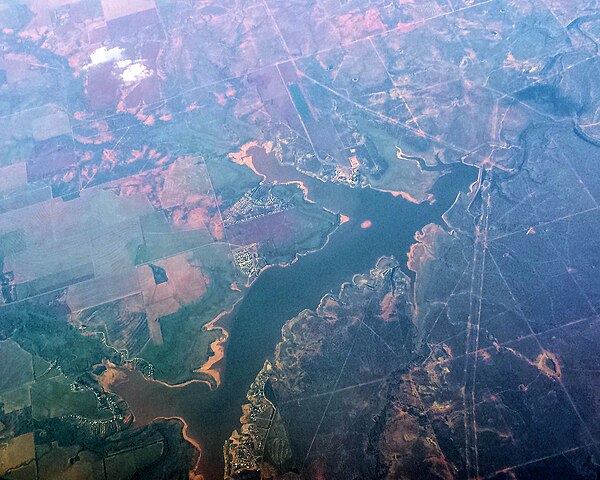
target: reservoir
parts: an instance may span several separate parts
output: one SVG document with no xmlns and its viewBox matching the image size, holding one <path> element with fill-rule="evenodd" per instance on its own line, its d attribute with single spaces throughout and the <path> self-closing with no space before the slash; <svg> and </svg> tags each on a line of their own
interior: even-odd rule
<svg viewBox="0 0 600 480">
<path fill-rule="evenodd" d="M 276 344 L 280 341 L 282 325 L 305 308 L 315 309 L 324 294 L 339 291 L 341 284 L 350 280 L 354 274 L 365 272 L 374 267 L 378 257 L 393 255 L 404 264 L 415 233 L 428 223 L 443 223 L 441 216 L 453 203 L 459 191 L 465 191 L 477 177 L 477 169 L 460 164 L 443 167 L 447 172 L 438 179 L 433 190 L 436 201 L 432 204 L 415 204 L 398 197 L 368 188 L 350 188 L 336 184 L 326 184 L 298 173 L 291 167 L 283 167 L 273 176 L 266 172 L 268 178 L 292 175 L 307 187 L 310 198 L 332 210 L 348 216 L 351 220 L 339 227 L 331 236 L 326 246 L 318 251 L 301 257 L 290 266 L 269 268 L 257 278 L 231 316 L 223 379 L 220 387 L 212 392 L 203 382 L 175 388 L 144 380 L 140 374 L 132 373 L 127 381 L 115 386 L 113 391 L 123 397 L 130 406 L 138 422 L 146 423 L 157 417 L 180 417 L 187 425 L 187 434 L 202 446 L 200 471 L 209 480 L 223 478 L 223 443 L 238 426 L 247 389 L 267 359 L 272 358 Z"/>
</svg>

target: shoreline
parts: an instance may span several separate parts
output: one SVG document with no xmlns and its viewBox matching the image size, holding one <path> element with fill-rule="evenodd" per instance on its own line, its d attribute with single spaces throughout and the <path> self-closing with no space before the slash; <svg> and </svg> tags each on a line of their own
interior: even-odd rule
<svg viewBox="0 0 600 480">
<path fill-rule="evenodd" d="M 203 382 L 199 380 L 193 380 L 177 386 L 169 385 L 159 381 L 145 377 L 138 371 L 132 368 L 125 366 L 117 366 L 108 361 L 105 370 L 98 378 L 99 383 L 105 391 L 120 396 L 115 390 L 115 387 L 129 383 L 131 381 L 129 374 L 133 373 L 138 374 L 145 381 L 158 383 L 168 388 L 180 388 L 194 382 Z M 147 421 L 140 421 L 133 409 L 129 409 L 128 415 L 131 417 L 132 421 L 131 425 L 135 428 L 149 426 L 154 422 L 168 420 L 178 420 L 182 425 L 182 438 L 193 446 L 198 451 L 198 458 L 193 468 L 190 472 L 196 476 L 200 475 L 200 468 L 202 455 L 202 448 L 198 439 L 194 438 L 189 432 L 189 425 L 183 417 L 177 415 L 169 416 L 157 416 Z M 205 478 L 200 476 L 201 479 Z"/>
</svg>

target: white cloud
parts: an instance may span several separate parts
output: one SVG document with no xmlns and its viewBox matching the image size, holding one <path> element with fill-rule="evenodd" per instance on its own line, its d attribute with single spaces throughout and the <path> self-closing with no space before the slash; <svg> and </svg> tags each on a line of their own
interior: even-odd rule
<svg viewBox="0 0 600 480">
<path fill-rule="evenodd" d="M 123 57 L 125 50 L 119 47 L 108 48 L 106 47 L 100 47 L 90 54 L 90 62 L 82 68 L 85 70 L 98 65 L 109 63 L 114 64 L 113 74 L 119 76 L 125 84 L 132 84 L 137 82 L 152 75 L 153 72 L 143 63 L 143 59 L 134 61 Z"/>
<path fill-rule="evenodd" d="M 121 75 L 122 80 L 126 83 L 134 83 L 150 76 L 151 76 L 152 72 L 142 63 L 132 63 L 125 68 Z"/>
<path fill-rule="evenodd" d="M 106 47 L 100 47 L 91 54 L 90 57 L 91 62 L 85 67 L 88 68 L 92 66 L 106 63 L 121 60 L 124 51 L 121 47 L 116 47 L 109 49 Z"/>
</svg>

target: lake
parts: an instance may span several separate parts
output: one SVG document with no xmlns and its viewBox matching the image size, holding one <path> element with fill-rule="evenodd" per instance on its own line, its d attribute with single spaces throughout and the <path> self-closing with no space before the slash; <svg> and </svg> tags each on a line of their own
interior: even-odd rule
<svg viewBox="0 0 600 480">
<path fill-rule="evenodd" d="M 315 179 L 299 174 L 291 167 L 277 167 L 277 173 L 272 175 L 267 171 L 269 166 L 263 163 L 261 170 L 269 178 L 301 181 L 308 190 L 310 198 L 332 210 L 349 216 L 350 220 L 333 233 L 325 247 L 318 251 L 301 257 L 289 266 L 266 269 L 255 281 L 229 319 L 230 335 L 226 349 L 225 366 L 222 383 L 219 389 L 212 391 L 202 382 L 174 388 L 148 381 L 135 372 L 131 374 L 128 381 L 115 386 L 114 391 L 123 397 L 131 407 L 137 422 L 143 424 L 159 417 L 178 417 L 186 421 L 188 435 L 202 446 L 200 469 L 207 479 L 223 479 L 223 443 L 238 426 L 247 389 L 261 368 L 265 360 L 272 357 L 276 345 L 281 338 L 281 326 L 305 308 L 314 309 L 326 292 L 338 292 L 342 283 L 350 281 L 353 275 L 372 269 L 379 257 L 393 255 L 404 263 L 415 233 L 428 223 L 442 223 L 441 216 L 453 203 L 459 191 L 465 191 L 477 176 L 477 169 L 460 164 L 447 167 L 448 173 L 439 178 L 433 190 L 436 200 L 433 204 L 415 204 L 389 194 L 366 188 L 351 188 L 335 184 L 326 185 Z M 371 228 L 360 228 L 365 219 L 370 221 Z"/>
</svg>

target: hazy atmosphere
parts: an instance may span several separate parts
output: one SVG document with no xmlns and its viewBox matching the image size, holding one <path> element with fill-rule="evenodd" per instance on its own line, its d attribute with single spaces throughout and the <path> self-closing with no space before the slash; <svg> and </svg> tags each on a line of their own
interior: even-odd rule
<svg viewBox="0 0 600 480">
<path fill-rule="evenodd" d="M 597 0 L 0 0 L 0 478 L 8 480 L 596 480 L 600 475 L 600 9 Z"/>
</svg>

